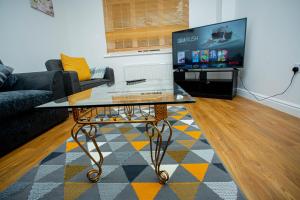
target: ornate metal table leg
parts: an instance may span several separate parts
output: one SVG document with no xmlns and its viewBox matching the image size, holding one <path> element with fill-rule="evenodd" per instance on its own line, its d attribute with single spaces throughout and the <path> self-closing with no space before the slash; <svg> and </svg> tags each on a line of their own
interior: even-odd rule
<svg viewBox="0 0 300 200">
<path fill-rule="evenodd" d="M 155 116 L 156 122 L 147 123 L 146 126 L 146 131 L 149 137 L 150 143 L 150 150 L 152 162 L 155 168 L 155 172 L 161 184 L 165 184 L 169 179 L 169 176 L 166 170 L 160 170 L 160 166 L 165 154 L 171 139 L 172 135 L 172 128 L 169 122 L 166 120 L 167 116 L 167 105 L 156 105 L 155 108 Z M 169 128 L 169 135 L 166 143 L 164 147 L 162 140 L 162 135 L 165 130 L 166 126 Z M 155 150 L 153 153 L 153 138 L 156 134 L 157 135 L 156 142 Z M 159 126 L 161 126 L 161 129 L 159 129 Z"/>
<path fill-rule="evenodd" d="M 77 122 L 79 114 L 77 109 L 73 109 L 73 116 L 76 123 L 73 127 L 71 133 L 71 135 L 73 139 L 86 154 L 96 165 L 99 169 L 90 169 L 87 174 L 87 178 L 92 182 L 98 182 L 100 178 L 100 176 L 102 172 L 102 168 L 103 161 L 104 159 L 100 149 L 97 144 L 96 141 L 96 135 L 97 129 L 95 124 L 82 124 Z M 87 149 L 80 143 L 78 139 L 78 135 L 80 131 L 92 141 L 99 155 L 99 161 L 96 161 L 91 155 Z"/>
</svg>

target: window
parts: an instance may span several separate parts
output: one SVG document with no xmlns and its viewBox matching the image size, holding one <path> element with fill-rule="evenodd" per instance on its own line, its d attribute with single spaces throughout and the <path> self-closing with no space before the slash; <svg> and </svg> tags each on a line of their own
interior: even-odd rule
<svg viewBox="0 0 300 200">
<path fill-rule="evenodd" d="M 188 28 L 189 10 L 189 4 L 188 0 L 103 0 L 107 49 L 107 53 L 116 52 L 138 50 L 149 50 L 166 48 L 170 48 L 172 43 L 171 36 L 172 32 Z"/>
</svg>

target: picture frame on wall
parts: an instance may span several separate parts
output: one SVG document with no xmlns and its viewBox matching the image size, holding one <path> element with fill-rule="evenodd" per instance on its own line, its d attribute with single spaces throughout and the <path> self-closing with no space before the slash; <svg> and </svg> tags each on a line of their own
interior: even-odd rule
<svg viewBox="0 0 300 200">
<path fill-rule="evenodd" d="M 30 0 L 31 2 L 31 7 L 44 13 L 50 16 L 54 17 L 54 12 L 52 0 Z"/>
</svg>

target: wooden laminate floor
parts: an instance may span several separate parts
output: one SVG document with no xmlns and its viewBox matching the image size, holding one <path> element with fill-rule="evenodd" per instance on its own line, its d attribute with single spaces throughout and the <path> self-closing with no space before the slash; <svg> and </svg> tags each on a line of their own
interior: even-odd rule
<svg viewBox="0 0 300 200">
<path fill-rule="evenodd" d="M 186 105 L 195 120 L 205 133 L 209 141 L 214 148 L 237 183 L 238 183 L 248 199 L 300 199 L 300 119 L 272 109 L 237 96 L 233 101 L 225 100 L 197 98 L 197 103 Z M 67 121 L 55 127 L 39 137 L 0 159 L 0 191 L 6 188 L 29 170 L 41 160 L 61 144 L 70 136 L 69 132 L 73 122 L 71 117 Z"/>
</svg>

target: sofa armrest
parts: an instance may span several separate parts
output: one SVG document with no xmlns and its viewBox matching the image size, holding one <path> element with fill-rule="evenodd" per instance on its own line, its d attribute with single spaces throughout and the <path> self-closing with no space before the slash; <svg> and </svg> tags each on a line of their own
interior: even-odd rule
<svg viewBox="0 0 300 200">
<path fill-rule="evenodd" d="M 81 91 L 80 83 L 77 72 L 73 71 L 64 71 L 63 74 L 64 86 L 66 94 L 66 95 L 70 95 Z"/>
<path fill-rule="evenodd" d="M 61 71 L 46 71 L 44 72 L 39 72 L 23 73 L 19 73 L 15 74 L 17 77 L 17 81 L 15 85 L 13 86 L 12 90 L 43 90 L 52 91 L 53 93 L 53 100 L 64 97 L 65 95 L 63 83 L 63 76 Z"/>
<path fill-rule="evenodd" d="M 105 79 L 109 80 L 108 85 L 110 85 L 114 84 L 115 80 L 114 76 L 114 72 L 112 68 L 107 67 L 105 70 L 104 79 Z"/>
</svg>

